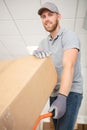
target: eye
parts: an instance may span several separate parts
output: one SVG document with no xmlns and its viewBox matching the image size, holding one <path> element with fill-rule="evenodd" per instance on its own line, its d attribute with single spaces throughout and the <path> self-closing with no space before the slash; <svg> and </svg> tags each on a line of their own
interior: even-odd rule
<svg viewBox="0 0 87 130">
<path fill-rule="evenodd" d="M 53 16 L 53 13 L 48 13 L 48 16 Z"/>
<path fill-rule="evenodd" d="M 41 15 L 41 17 L 43 20 L 46 16 L 45 15 Z"/>
</svg>

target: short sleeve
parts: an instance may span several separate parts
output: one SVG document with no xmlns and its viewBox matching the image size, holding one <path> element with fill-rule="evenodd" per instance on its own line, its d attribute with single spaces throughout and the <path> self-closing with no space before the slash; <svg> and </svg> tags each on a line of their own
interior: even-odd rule
<svg viewBox="0 0 87 130">
<path fill-rule="evenodd" d="M 79 50 L 80 50 L 80 40 L 79 39 L 74 32 L 70 31 L 68 31 L 63 35 L 62 39 L 63 49 L 65 50 L 69 49 L 76 48 Z"/>
</svg>

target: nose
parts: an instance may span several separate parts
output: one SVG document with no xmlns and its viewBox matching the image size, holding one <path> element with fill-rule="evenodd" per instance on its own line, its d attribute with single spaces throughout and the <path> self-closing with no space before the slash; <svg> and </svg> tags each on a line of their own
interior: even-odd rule
<svg viewBox="0 0 87 130">
<path fill-rule="evenodd" d="M 44 20 L 47 21 L 49 20 L 49 17 L 47 15 Z"/>
</svg>

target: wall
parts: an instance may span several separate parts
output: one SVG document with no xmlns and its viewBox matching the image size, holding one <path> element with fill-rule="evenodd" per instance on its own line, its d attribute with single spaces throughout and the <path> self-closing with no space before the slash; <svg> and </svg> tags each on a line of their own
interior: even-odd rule
<svg viewBox="0 0 87 130">
<path fill-rule="evenodd" d="M 38 15 L 37 16 L 37 12 L 41 4 L 47 1 L 47 0 L 0 0 L 0 60 L 5 60 L 19 57 L 28 55 L 28 54 L 27 46 L 38 46 L 39 43 L 47 34 L 44 29 L 42 25 L 41 21 Z M 87 44 L 87 30 L 84 29 L 83 26 L 84 19 L 87 8 L 87 0 L 48 0 L 49 1 L 54 2 L 58 7 L 62 16 L 61 25 L 66 27 L 76 32 L 76 33 L 79 37 L 81 41 L 81 51 L 82 55 L 81 60 L 82 71 L 84 82 L 84 96 L 82 105 L 79 113 L 78 120 L 79 123 L 87 123 L 87 104 L 86 100 L 87 96 L 86 91 L 87 93 L 87 82 L 86 78 L 87 74 L 87 56 L 86 58 L 87 50 L 86 52 L 87 47 L 86 42 Z M 48 102 L 47 104 L 44 111 L 45 113 L 48 109 Z"/>
</svg>

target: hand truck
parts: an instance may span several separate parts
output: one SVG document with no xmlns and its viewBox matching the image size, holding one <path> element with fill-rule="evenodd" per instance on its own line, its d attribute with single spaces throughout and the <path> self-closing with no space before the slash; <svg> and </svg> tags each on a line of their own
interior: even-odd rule
<svg viewBox="0 0 87 130">
<path fill-rule="evenodd" d="M 54 114 L 50 112 L 47 113 L 42 115 L 40 115 L 36 121 L 32 130 L 36 130 L 38 125 L 41 120 L 45 118 L 52 117 Z"/>
</svg>

